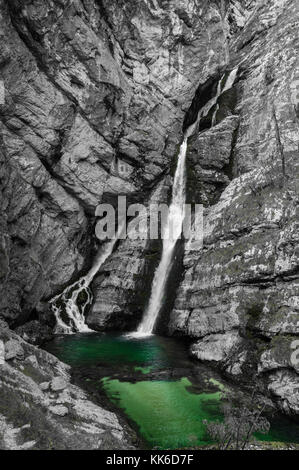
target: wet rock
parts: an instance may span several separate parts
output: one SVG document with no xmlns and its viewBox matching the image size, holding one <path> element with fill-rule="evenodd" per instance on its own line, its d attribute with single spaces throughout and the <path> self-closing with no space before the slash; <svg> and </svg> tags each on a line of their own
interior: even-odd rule
<svg viewBox="0 0 299 470">
<path fill-rule="evenodd" d="M 298 374 L 295 373 L 289 370 L 278 370 L 270 375 L 269 380 L 268 389 L 274 397 L 282 411 L 289 415 L 298 417 L 299 411 L 299 393 Z"/>
<path fill-rule="evenodd" d="M 26 356 L 25 362 L 24 360 L 25 364 L 29 364 L 34 367 L 38 368 L 38 363 L 37 359 L 35 355 L 31 355 L 27 357 Z"/>
<path fill-rule="evenodd" d="M 297 337 L 293 336 L 278 336 L 273 338 L 266 351 L 263 352 L 260 357 L 260 361 L 258 367 L 258 372 L 263 373 L 267 371 L 271 371 L 285 368 L 286 369 L 294 369 L 299 375 L 299 361 L 296 360 L 296 353 L 294 352 L 295 348 L 299 345 L 299 341 Z"/>
<path fill-rule="evenodd" d="M 1 5 L 2 53 L 5 67 L 1 68 L 1 79 L 4 83 L 6 100 L 0 107 L 1 123 L 0 163 L 3 170 L 0 228 L 3 233 L 0 240 L 1 273 L 0 314 L 14 327 L 33 320 L 36 306 L 60 291 L 90 263 L 91 231 L 95 208 L 103 201 L 114 201 L 119 193 L 146 203 L 152 190 L 168 170 L 181 140 L 183 121 L 198 85 L 226 64 L 228 34 L 223 33 L 227 25 L 215 3 L 201 9 L 195 0 L 184 1 L 178 9 L 174 1 L 167 6 L 146 1 L 137 6 L 133 0 L 119 2 L 117 6 L 105 1 L 76 2 L 71 4 L 59 1 L 21 5 L 17 0 Z M 114 172 L 119 160 L 127 162 L 133 170 L 129 176 Z M 124 295 L 113 293 L 116 303 L 124 304 L 132 292 L 129 287 L 124 287 Z M 129 252 L 129 257 L 144 258 L 134 246 Z M 207 36 L 213 36 L 213 41 L 206 46 Z M 35 335 L 29 331 L 29 341 Z"/>
<path fill-rule="evenodd" d="M 191 354 L 198 359 L 202 361 L 213 362 L 224 362 L 233 352 L 237 346 L 241 343 L 241 339 L 237 331 L 220 334 L 207 336 L 203 339 L 192 345 L 191 350 Z"/>
</svg>

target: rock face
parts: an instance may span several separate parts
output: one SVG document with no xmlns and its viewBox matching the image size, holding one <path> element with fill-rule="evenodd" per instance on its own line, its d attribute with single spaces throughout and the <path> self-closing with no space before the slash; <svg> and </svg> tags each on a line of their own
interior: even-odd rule
<svg viewBox="0 0 299 470">
<path fill-rule="evenodd" d="M 299 108 L 298 35 L 299 8 L 297 0 L 212 0 L 208 2 L 197 0 L 121 0 L 117 3 L 105 0 L 0 1 L 0 79 L 4 86 L 4 99 L 0 103 L 0 189 L 0 314 L 24 338 L 37 344 L 51 333 L 53 318 L 45 306 L 48 300 L 88 270 L 98 246 L 94 233 L 95 210 L 99 203 L 112 203 L 116 208 L 118 195 L 126 195 L 129 203 L 167 202 L 169 198 L 177 152 L 185 128 L 194 121 L 199 110 L 217 96 L 188 143 L 187 166 L 187 202 L 203 203 L 205 208 L 203 250 L 193 252 L 186 241 L 183 265 L 170 293 L 168 333 L 193 338 L 191 351 L 195 357 L 218 365 L 228 374 L 248 384 L 255 376 L 284 411 L 290 414 L 298 413 L 298 369 L 290 359 L 299 330 L 298 293 L 298 151 Z M 149 296 L 152 278 L 160 256 L 161 246 L 156 240 L 121 240 L 92 283 L 94 302 L 87 319 L 88 325 L 98 330 L 135 328 Z M 233 71 L 237 72 L 231 86 L 222 92 Z M 59 415 L 65 411 L 53 404 Z M 133 215 L 128 228 L 133 230 Z"/>
<path fill-rule="evenodd" d="M 0 339 L 5 349 L 5 361 L 0 361 L 1 376 L 0 381 L 0 449 L 12 450 L 23 449 L 37 450 L 46 449 L 103 449 L 102 441 L 112 441 L 111 448 L 126 449 L 133 449 L 127 429 L 123 428 L 115 414 L 102 408 L 90 401 L 84 392 L 70 383 L 69 367 L 59 361 L 53 356 L 27 343 L 14 333 L 2 322 L 0 326 Z"/>
<path fill-rule="evenodd" d="M 219 365 L 229 374 L 248 382 L 248 376 L 254 376 L 264 384 L 269 393 L 288 414 L 298 415 L 299 395 L 298 361 L 291 361 L 294 345 L 299 333 L 298 282 L 299 271 L 298 232 L 298 66 L 296 56 L 299 38 L 297 32 L 290 32 L 287 40 L 281 40 L 287 27 L 291 31 L 299 19 L 298 5 L 293 2 L 261 2 L 238 37 L 231 44 L 231 62 L 240 64 L 240 74 L 235 86 L 234 107 L 229 118 L 225 101 L 220 99 L 215 126 L 194 138 L 189 147 L 190 163 L 194 165 L 195 175 L 199 165 L 199 180 L 202 185 L 202 202 L 213 204 L 207 209 L 204 224 L 204 245 L 200 252 L 189 251 L 187 243 L 184 261 L 185 273 L 177 295 L 169 326 L 170 333 L 191 336 L 196 342 L 190 350 L 195 357 Z M 205 168 L 227 176 L 231 181 L 218 178 L 222 186 L 218 192 L 206 186 L 216 182 L 207 180 Z"/>
<path fill-rule="evenodd" d="M 90 264 L 91 229 L 96 206 L 103 201 L 114 202 L 117 195 L 122 194 L 141 203 L 148 200 L 152 188 L 168 169 L 181 139 L 184 118 L 199 83 L 218 73 L 218 68 L 224 66 L 227 60 L 226 32 L 217 3 L 202 8 L 197 0 L 186 0 L 179 2 L 126 1 L 118 2 L 117 8 L 108 1 L 60 1 L 6 2 L 2 0 L 0 4 L 1 38 L 0 78 L 4 83 L 5 99 L 0 104 L 1 130 L 1 259 L 1 315 L 15 327 L 30 319 L 39 301 L 47 299 L 60 290 Z M 118 171 L 118 161 L 126 161 L 134 170 L 128 175 Z M 131 267 L 123 266 L 126 273 Z M 138 249 L 134 256 L 139 257 Z"/>
</svg>

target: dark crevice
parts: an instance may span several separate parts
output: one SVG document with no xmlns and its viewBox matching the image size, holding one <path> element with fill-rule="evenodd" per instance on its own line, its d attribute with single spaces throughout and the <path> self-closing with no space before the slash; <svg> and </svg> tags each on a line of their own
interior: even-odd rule
<svg viewBox="0 0 299 470">
<path fill-rule="evenodd" d="M 183 239 L 179 239 L 174 250 L 172 263 L 170 268 L 170 272 L 166 284 L 164 294 L 164 298 L 162 302 L 162 308 L 157 319 L 155 331 L 162 335 L 166 335 L 169 333 L 168 328 L 170 317 L 171 312 L 174 308 L 178 289 L 183 279 L 184 275 L 183 261 L 184 255 L 184 247 L 185 243 Z"/>
<path fill-rule="evenodd" d="M 112 31 L 113 28 L 109 18 L 109 16 L 105 7 L 104 4 L 103 0 L 95 0 L 95 2 L 98 6 L 101 16 Z"/>
<path fill-rule="evenodd" d="M 236 176 L 235 173 L 235 152 L 238 136 L 240 124 L 239 122 L 236 128 L 233 132 L 231 147 L 231 153 L 230 151 L 229 161 L 222 169 L 223 173 L 231 180 Z"/>
<path fill-rule="evenodd" d="M 57 145 L 52 156 L 52 162 L 55 164 L 59 162 L 63 154 L 63 146 L 65 135 L 65 130 L 63 129 L 61 129 L 56 132 L 58 132 L 59 140 Z"/>
<path fill-rule="evenodd" d="M 211 77 L 204 83 L 199 85 L 196 91 L 195 95 L 193 99 L 190 107 L 186 114 L 183 125 L 183 132 L 192 124 L 197 120 L 198 113 L 202 107 L 203 107 L 216 95 L 218 83 L 221 75 L 220 72 L 218 74 Z"/>
<path fill-rule="evenodd" d="M 284 177 L 286 176 L 286 172 L 285 159 L 284 148 L 281 139 L 280 131 L 278 121 L 276 114 L 275 107 L 273 106 L 272 112 L 275 125 L 275 132 L 277 143 L 278 150 L 281 158 L 281 163 L 282 173 Z"/>
<path fill-rule="evenodd" d="M 257 33 L 248 38 L 247 40 L 240 44 L 240 45 L 237 50 L 241 51 L 242 50 L 253 43 L 256 38 L 262 33 L 260 32 L 261 33 Z"/>
</svg>

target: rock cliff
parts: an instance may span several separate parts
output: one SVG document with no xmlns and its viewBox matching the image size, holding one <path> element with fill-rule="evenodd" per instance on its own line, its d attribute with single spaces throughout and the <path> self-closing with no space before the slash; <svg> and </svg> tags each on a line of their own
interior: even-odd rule
<svg viewBox="0 0 299 470">
<path fill-rule="evenodd" d="M 169 326 L 170 333 L 187 335 L 196 340 L 191 349 L 192 354 L 199 359 L 220 365 L 229 374 L 246 381 L 249 375 L 260 379 L 281 408 L 289 414 L 298 414 L 299 394 L 298 363 L 291 361 L 292 347 L 299 332 L 298 289 L 298 67 L 296 55 L 298 36 L 294 31 L 299 19 L 298 5 L 291 2 L 259 2 L 240 35 L 230 43 L 231 62 L 239 64 L 239 77 L 233 89 L 221 97 L 214 127 L 200 134 L 190 143 L 189 154 L 203 202 L 212 201 L 206 212 L 203 249 L 199 252 L 190 251 L 187 244 L 184 261 L 185 273 L 177 295 Z"/>
<path fill-rule="evenodd" d="M 207 101 L 218 96 L 188 144 L 187 171 L 188 201 L 205 204 L 203 250 L 191 251 L 186 242 L 182 265 L 166 300 L 169 307 L 164 319 L 168 333 L 192 338 L 191 352 L 197 358 L 218 366 L 237 380 L 247 383 L 257 376 L 267 392 L 287 414 L 299 413 L 298 370 L 291 360 L 291 345 L 299 333 L 298 290 L 298 92 L 299 7 L 297 0 L 120 0 L 117 4 L 104 0 L 0 0 L 0 79 L 4 86 L 4 99 L 0 103 L 1 210 L 0 215 L 0 315 L 13 327 L 30 337 L 30 331 L 49 332 L 54 321 L 46 306 L 49 299 L 83 274 L 90 267 L 98 245 L 94 235 L 95 209 L 100 202 L 117 203 L 117 195 L 126 195 L 129 202 L 151 203 L 168 201 L 176 157 L 183 132 Z M 151 280 L 161 252 L 159 242 L 139 240 L 122 240 L 102 267 L 92 286 L 95 300 L 86 321 L 95 329 L 129 329 L 138 323 L 150 292 Z M 233 86 L 217 96 L 219 85 L 223 88 L 232 70 L 237 72 Z M 121 172 L 119 162 L 124 162 L 131 171 Z"/>
</svg>

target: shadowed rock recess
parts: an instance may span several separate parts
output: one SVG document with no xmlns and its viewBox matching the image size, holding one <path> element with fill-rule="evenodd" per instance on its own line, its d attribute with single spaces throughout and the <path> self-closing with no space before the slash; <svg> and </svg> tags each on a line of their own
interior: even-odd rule
<svg viewBox="0 0 299 470">
<path fill-rule="evenodd" d="M 101 448 L 101 434 L 107 431 L 117 446 L 130 440 L 114 414 L 100 408 L 81 396 L 81 391 L 69 383 L 67 366 L 28 343 L 39 344 L 51 337 L 56 322 L 47 302 L 90 269 L 99 245 L 94 232 L 96 206 L 104 201 L 117 205 L 117 195 L 126 195 L 128 203 L 169 202 L 178 150 L 186 127 L 194 121 L 200 108 L 216 95 L 219 82 L 225 82 L 231 71 L 238 69 L 233 87 L 221 94 L 187 143 L 187 201 L 204 204 L 204 242 L 201 251 L 191 251 L 187 241 L 174 282 L 165 299 L 166 308 L 158 322 L 165 334 L 190 338 L 192 356 L 214 366 L 245 386 L 258 382 L 263 392 L 286 414 L 299 418 L 299 365 L 291 360 L 293 340 L 299 339 L 298 151 L 299 145 L 299 4 L 297 0 L 95 0 L 0 0 L 0 79 L 4 86 L 4 99 L 0 101 L 0 316 L 0 338 L 12 355 L 2 368 L 0 390 L 4 405 L 0 409 L 0 429 L 6 429 L 8 438 L 0 446 L 4 448 L 49 448 L 61 439 L 60 446 L 66 448 Z M 161 242 L 148 240 L 121 240 L 94 279 L 92 285 L 94 300 L 87 316 L 87 324 L 95 330 L 131 330 L 137 326 L 149 297 L 153 275 L 161 254 Z M 47 444 L 25 429 L 29 409 L 41 429 L 50 428 Z M 29 402 L 20 413 L 24 420 L 8 414 L 9 401 L 21 391 Z M 54 390 L 56 375 L 68 381 L 66 390 Z M 119 161 L 127 163 L 131 171 L 123 175 L 114 170 Z M 68 426 L 77 428 L 78 439 Z M 47 410 L 42 419 L 40 406 Z"/>
</svg>

